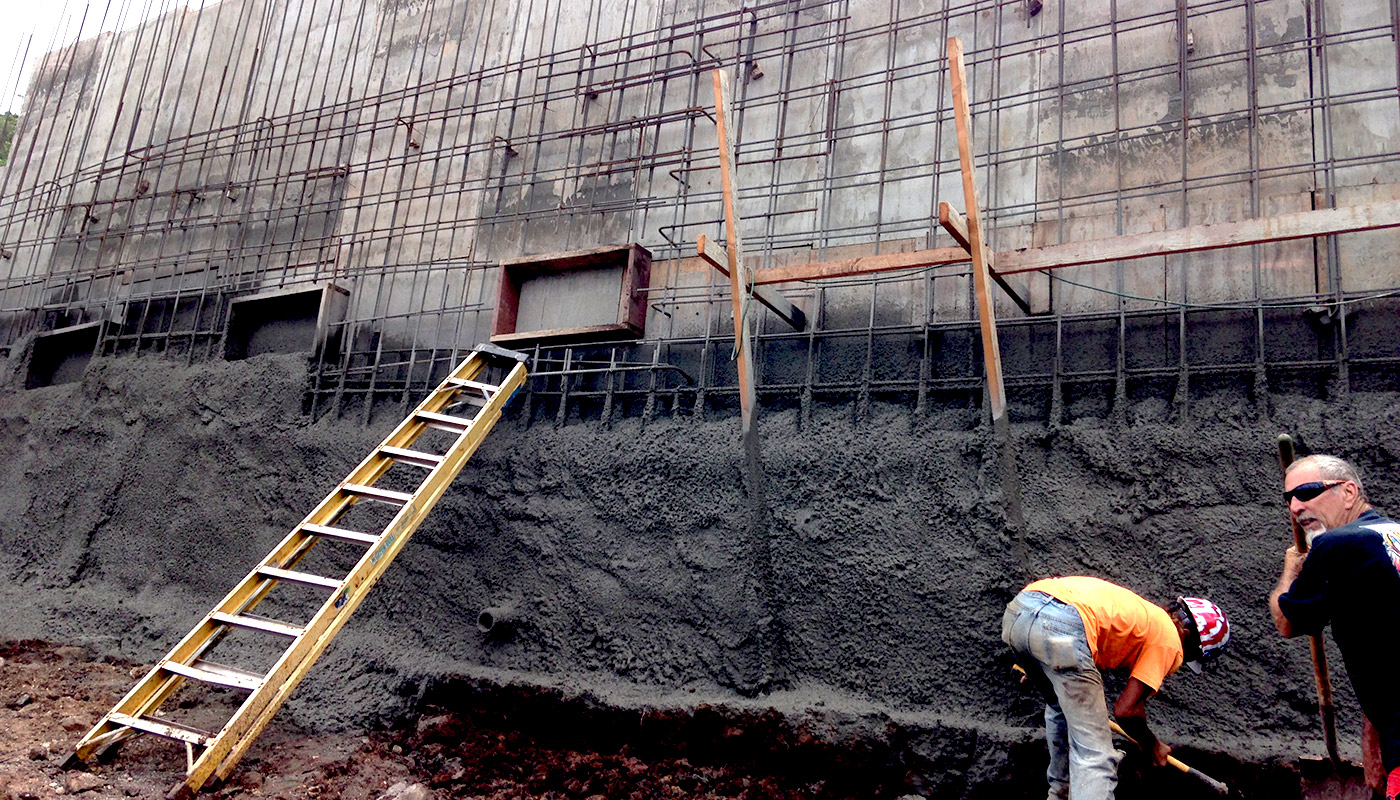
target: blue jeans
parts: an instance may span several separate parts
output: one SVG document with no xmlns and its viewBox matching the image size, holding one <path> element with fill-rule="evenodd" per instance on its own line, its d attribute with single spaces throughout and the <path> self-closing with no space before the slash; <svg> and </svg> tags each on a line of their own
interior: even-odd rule
<svg viewBox="0 0 1400 800">
<path fill-rule="evenodd" d="M 1047 772 L 1050 800 L 1112 800 L 1117 782 L 1117 766 L 1123 754 L 1113 744 L 1101 673 L 1094 664 L 1081 617 L 1075 608 L 1041 592 L 1021 592 L 1008 604 L 1002 623 L 1002 639 L 1015 652 L 1017 660 L 1046 699 L 1045 722 L 1050 761 Z"/>
</svg>

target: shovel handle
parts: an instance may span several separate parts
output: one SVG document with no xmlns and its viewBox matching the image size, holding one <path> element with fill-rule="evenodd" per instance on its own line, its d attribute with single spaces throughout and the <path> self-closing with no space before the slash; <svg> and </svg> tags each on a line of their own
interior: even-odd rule
<svg viewBox="0 0 1400 800">
<path fill-rule="evenodd" d="M 1324 736 L 1324 743 L 1330 759 L 1335 766 L 1341 763 L 1336 737 L 1335 709 L 1329 668 L 1321 634 L 1310 635 L 1310 647 L 1314 668 L 1316 689 Z M 1285 473 L 1296 457 L 1294 442 L 1289 434 L 1280 434 L 1277 438 L 1277 450 L 1281 470 Z M 1306 535 L 1296 520 L 1291 520 L 1295 546 L 1299 552 L 1306 553 L 1309 548 Z"/>
<path fill-rule="evenodd" d="M 1208 785 L 1219 794 L 1228 794 L 1228 788 L 1225 784 L 1186 764 L 1170 754 L 1167 758 L 1167 764 L 1182 772 L 1197 778 Z M 1110 720 L 1110 727 L 1114 732 L 1135 745 L 1138 743 L 1122 729 L 1117 722 Z"/>
</svg>

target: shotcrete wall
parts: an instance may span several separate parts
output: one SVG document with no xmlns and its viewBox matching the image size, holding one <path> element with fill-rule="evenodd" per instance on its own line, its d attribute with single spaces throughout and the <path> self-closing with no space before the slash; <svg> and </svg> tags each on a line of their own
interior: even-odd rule
<svg viewBox="0 0 1400 800">
<path fill-rule="evenodd" d="M 835 736 L 880 735 L 890 721 L 925 734 L 936 765 L 940 746 L 998 754 L 1039 726 L 1036 704 L 1014 685 L 999 634 L 1000 609 L 1028 574 L 1085 573 L 1116 579 L 1159 601 L 1186 591 L 1210 595 L 1234 618 L 1234 646 L 1221 669 L 1206 677 L 1173 677 L 1150 712 L 1168 741 L 1250 757 L 1318 752 L 1307 646 L 1275 635 L 1264 603 L 1289 537 L 1277 488 L 1274 434 L 1291 429 L 1308 448 L 1355 457 L 1382 506 L 1399 492 L 1393 468 L 1400 446 L 1396 394 L 1357 392 L 1341 403 L 1271 393 L 1267 407 L 1218 399 L 1188 423 L 1127 424 L 1108 418 L 1012 427 L 1026 516 L 1027 563 L 1019 563 L 1002 515 L 990 426 L 950 427 L 945 419 L 879 404 L 858 421 L 843 404 L 768 413 L 762 421 L 773 577 L 767 586 L 748 523 L 735 416 L 590 421 L 529 420 L 519 403 L 491 436 L 298 693 L 288 712 L 306 723 L 334 726 L 393 716 L 435 680 L 451 675 L 553 686 L 623 706 L 682 707 L 699 703 L 755 704 L 825 721 Z M 0 412 L 0 463 L 7 464 L 0 500 L 0 636 L 54 638 L 145 661 L 157 657 L 387 431 L 389 416 L 369 426 L 326 418 L 311 424 L 298 407 L 307 377 L 300 357 L 262 356 L 186 368 L 163 359 L 98 359 L 79 383 L 6 394 Z M 481 634 L 477 613 L 501 605 L 517 609 L 518 625 L 506 636 Z M 1353 748 L 1359 719 L 1347 684 L 1337 676 L 1344 747 Z M 772 618 L 759 614 L 764 590 L 773 591 Z"/>
<path fill-rule="evenodd" d="M 1037 727 L 1037 705 L 1012 683 L 997 629 L 1002 605 L 1027 578 L 1056 572 L 1101 574 L 1159 601 L 1185 591 L 1210 595 L 1235 617 L 1234 651 L 1217 676 L 1174 679 L 1151 712 L 1169 741 L 1257 756 L 1319 752 L 1306 646 L 1275 636 L 1264 606 L 1288 539 L 1272 447 L 1278 431 L 1358 460 L 1382 509 L 1394 501 L 1400 361 L 1395 233 L 1384 231 L 1079 267 L 1029 278 L 1035 318 L 996 296 L 1024 525 L 1008 525 L 986 408 L 970 280 L 965 266 L 781 286 L 812 321 L 801 333 L 754 307 L 767 519 L 753 520 L 741 477 L 730 300 L 715 271 L 693 258 L 696 237 L 721 232 L 709 70 L 733 76 L 745 250 L 761 267 L 951 244 L 934 222 L 938 200 L 963 206 L 944 57 L 946 36 L 962 36 L 969 56 L 979 188 L 993 248 L 1009 250 L 1396 198 L 1400 156 L 1392 11 L 1375 2 L 1055 3 L 810 2 L 757 5 L 669 2 L 430 3 L 227 0 L 53 53 L 31 90 L 10 166 L 0 172 L 0 352 L 9 349 L 0 423 L 0 637 L 46 637 L 148 661 L 159 656 L 401 417 L 408 404 L 489 330 L 499 259 L 638 241 L 655 256 L 643 341 L 536 351 L 530 385 L 292 702 L 290 714 L 317 725 L 346 725 L 392 716 L 448 675 L 559 686 L 620 706 L 757 705 L 826 720 L 835 735 L 881 735 L 890 721 L 913 732 L 934 771 L 957 757 L 995 762 Z M 223 361 L 230 308 L 241 297 L 336 282 L 349 296 L 316 353 Z M 94 354 L 59 371 L 78 382 L 25 390 L 36 333 L 88 323 Z M 483 607 L 514 607 L 516 628 L 487 638 L 475 625 Z M 1355 701 L 1338 673 L 1344 746 L 1354 747 Z"/>
</svg>

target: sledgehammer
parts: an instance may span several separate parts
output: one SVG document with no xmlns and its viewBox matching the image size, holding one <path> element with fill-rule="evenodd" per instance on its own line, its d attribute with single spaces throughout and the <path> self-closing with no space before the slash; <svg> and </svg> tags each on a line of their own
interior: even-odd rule
<svg viewBox="0 0 1400 800">
<path fill-rule="evenodd" d="M 1189 766 L 1173 756 L 1168 755 L 1167 761 L 1169 765 L 1187 774 L 1199 779 L 1219 794 L 1228 795 L 1228 788 L 1224 783 L 1209 776 L 1197 769 Z M 1114 721 L 1110 720 L 1110 726 L 1113 731 L 1135 745 L 1138 744 Z"/>
</svg>

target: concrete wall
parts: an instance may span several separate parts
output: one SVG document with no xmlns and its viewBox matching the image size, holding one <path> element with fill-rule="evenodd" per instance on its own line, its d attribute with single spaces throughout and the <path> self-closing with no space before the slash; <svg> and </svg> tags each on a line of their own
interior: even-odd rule
<svg viewBox="0 0 1400 800">
<path fill-rule="evenodd" d="M 449 346 L 485 333 L 495 279 L 480 270 L 501 258 L 639 241 L 663 259 L 684 255 L 699 234 L 719 235 L 713 125 L 695 108 L 713 104 L 708 68 L 721 65 L 734 73 L 741 213 L 748 252 L 762 263 L 950 243 L 932 222 L 938 200 L 963 206 L 943 52 L 945 36 L 961 36 L 968 50 L 981 192 L 994 246 L 1005 250 L 1395 197 L 1394 52 L 1384 42 L 1385 10 L 1367 3 L 1240 3 L 1185 10 L 1186 47 L 1176 9 L 1149 2 L 1050 4 L 1029 18 L 1025 9 L 834 1 L 783 13 L 669 3 L 484 5 L 227 1 L 198 12 L 182 11 L 51 54 L 36 78 L 11 166 L 0 183 L 0 239 L 11 252 L 1 308 L 56 307 L 115 317 L 128 298 L 208 289 L 237 292 L 332 276 L 355 282 L 352 338 L 426 348 Z M 1032 293 L 1056 312 L 1071 313 L 1390 288 L 1395 237 L 1381 233 L 1341 237 L 1333 248 L 1302 242 L 1082 267 L 1030 280 Z M 882 286 L 878 325 L 969 318 L 969 280 L 952 270 L 932 295 L 921 280 Z M 722 306 L 695 316 L 677 294 L 657 290 L 652 335 L 686 336 L 724 324 Z M 827 327 L 869 325 L 870 286 L 833 286 L 816 301 Z M 655 282 L 680 289 L 692 280 L 661 268 Z M 1004 296 L 998 313 L 1020 316 Z M 10 336 L 36 323 L 30 314 Z"/>
</svg>

